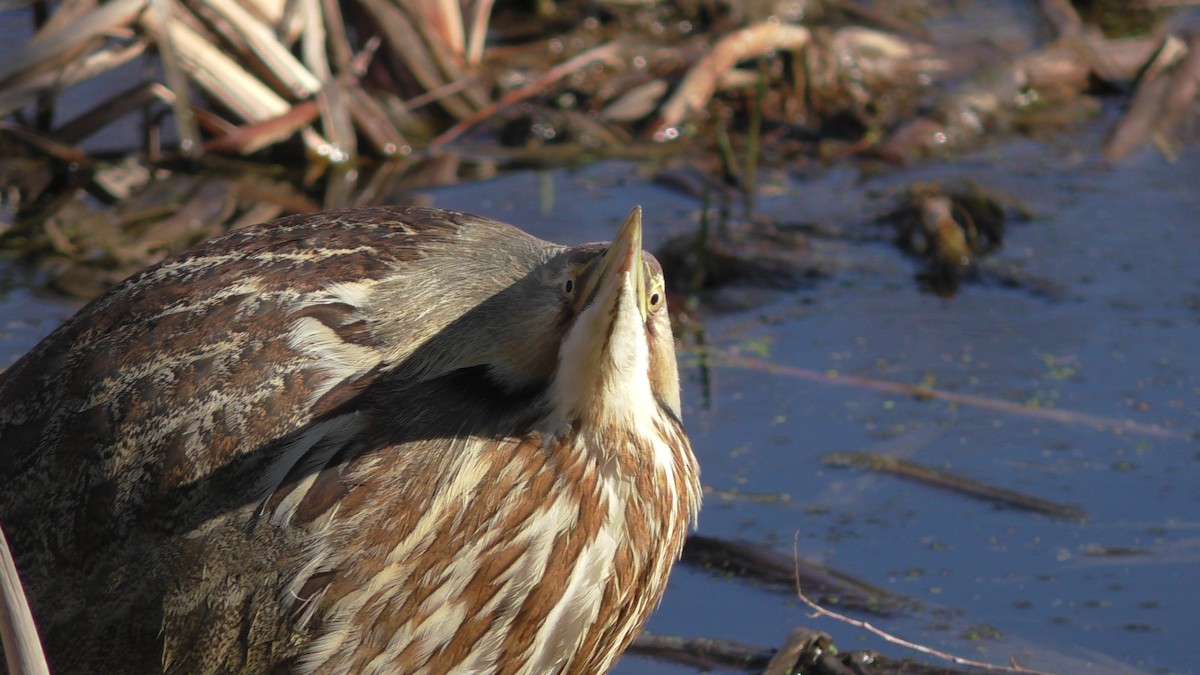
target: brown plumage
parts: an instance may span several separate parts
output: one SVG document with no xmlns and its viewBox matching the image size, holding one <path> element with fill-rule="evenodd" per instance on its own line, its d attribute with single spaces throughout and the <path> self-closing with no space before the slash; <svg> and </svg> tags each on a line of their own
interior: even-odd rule
<svg viewBox="0 0 1200 675">
<path fill-rule="evenodd" d="M 230 233 L 139 274 L 97 299 L 0 376 L 0 513 L 55 672 L 592 673 L 608 670 L 656 605 L 700 501 L 698 470 L 680 421 L 678 380 L 660 267 L 641 251 L 640 210 L 633 213 L 613 244 L 562 248 L 505 225 L 470 215 L 420 208 L 368 208 L 288 218 Z"/>
</svg>

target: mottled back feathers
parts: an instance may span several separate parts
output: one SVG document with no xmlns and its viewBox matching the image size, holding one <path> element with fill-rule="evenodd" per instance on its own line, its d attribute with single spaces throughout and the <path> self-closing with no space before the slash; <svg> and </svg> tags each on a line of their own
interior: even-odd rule
<svg viewBox="0 0 1200 675">
<path fill-rule="evenodd" d="M 619 464 L 608 463 L 581 438 L 548 432 L 541 422 L 553 406 L 546 396 L 575 314 L 561 296 L 561 276 L 601 254 L 603 247 L 561 248 L 494 221 L 427 208 L 369 208 L 292 217 L 231 233 L 148 269 L 91 303 L 0 377 L 0 513 L 56 672 L 555 672 L 609 667 L 653 605 L 700 499 L 694 460 L 675 414 L 659 414 L 654 438 L 616 429 Z M 607 606 L 632 617 L 610 636 L 589 629 Z M 658 537 L 662 561 L 637 554 L 632 535 Z M 653 457 L 670 456 L 671 470 L 662 474 Z"/>
</svg>

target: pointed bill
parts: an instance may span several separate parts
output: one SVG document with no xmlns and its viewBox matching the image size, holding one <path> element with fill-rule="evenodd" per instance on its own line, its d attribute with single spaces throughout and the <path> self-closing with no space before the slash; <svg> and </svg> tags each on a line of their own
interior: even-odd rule
<svg viewBox="0 0 1200 675">
<path fill-rule="evenodd" d="M 577 309 L 582 309 L 606 294 L 605 289 L 623 283 L 623 275 L 627 272 L 633 272 L 634 294 L 643 321 L 648 313 L 642 246 L 642 207 L 636 206 L 630 213 L 605 253 L 594 261 L 584 275 L 582 291 L 578 296 Z M 613 297 L 619 294 L 613 293 L 608 296 Z"/>
<path fill-rule="evenodd" d="M 561 347 L 559 367 L 551 389 L 559 423 L 570 425 L 570 420 L 581 420 L 585 427 L 600 427 L 617 419 L 630 420 L 648 415 L 655 407 L 649 379 L 649 349 L 646 324 L 648 313 L 646 266 L 643 255 L 641 208 L 634 208 L 605 252 L 592 259 L 579 274 L 579 292 L 576 297 L 577 319 L 568 332 Z"/>
</svg>

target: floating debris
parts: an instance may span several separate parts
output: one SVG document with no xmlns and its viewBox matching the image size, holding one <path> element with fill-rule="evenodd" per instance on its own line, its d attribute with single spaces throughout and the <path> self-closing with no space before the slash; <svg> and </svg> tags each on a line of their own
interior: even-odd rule
<svg viewBox="0 0 1200 675">
<path fill-rule="evenodd" d="M 733 541 L 693 534 L 687 539 L 681 561 L 685 564 L 720 575 L 730 575 L 772 592 L 792 595 L 796 592 L 797 574 L 802 588 L 824 604 L 888 617 L 902 611 L 916 609 L 916 603 L 812 561 L 795 559 L 766 546 L 743 540 Z"/>
<path fill-rule="evenodd" d="M 1008 507 L 1031 511 L 1052 517 L 1073 520 L 1086 520 L 1086 512 L 1079 508 L 1035 497 L 1019 492 L 998 487 L 958 474 L 925 466 L 911 461 L 888 455 L 859 452 L 833 452 L 824 456 L 823 461 L 827 466 L 850 467 L 891 474 L 964 495 L 989 501 Z"/>
</svg>

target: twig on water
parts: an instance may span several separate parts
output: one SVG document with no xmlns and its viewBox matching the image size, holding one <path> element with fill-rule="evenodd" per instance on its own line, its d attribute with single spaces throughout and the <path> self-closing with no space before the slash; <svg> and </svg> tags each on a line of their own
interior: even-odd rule
<svg viewBox="0 0 1200 675">
<path fill-rule="evenodd" d="M 813 617 L 824 616 L 867 631 L 889 642 L 923 654 L 944 660 L 954 664 L 1000 672 L 1019 673 L 1030 675 L 1054 675 L 1043 671 L 1028 669 L 1016 664 L 1015 659 L 1011 661 L 1012 665 L 1007 666 L 972 660 L 930 648 L 901 638 L 876 627 L 867 622 L 854 619 L 827 609 L 808 598 L 801 587 L 800 582 L 798 547 L 799 531 L 796 531 L 793 541 L 793 557 L 795 561 L 795 581 L 797 598 L 814 611 Z"/>
<path fill-rule="evenodd" d="M 713 360 L 715 364 L 843 386 L 853 386 L 911 396 L 941 400 L 949 403 L 975 407 L 1067 424 L 1090 426 L 1099 430 L 1120 433 L 1138 433 L 1151 436 L 1189 440 L 1195 436 L 1196 431 L 1171 429 L 1160 425 L 1140 423 L 1132 420 L 1106 417 L 1056 408 L 1032 408 L 1020 403 L 982 396 L 956 393 L 932 388 L 855 375 L 829 374 L 807 369 L 782 365 L 759 359 L 718 352 Z"/>
<path fill-rule="evenodd" d="M 885 454 L 858 452 L 832 452 L 822 458 L 825 465 L 855 467 L 902 477 L 928 485 L 996 503 L 1008 507 L 1031 511 L 1052 517 L 1078 521 L 1086 518 L 1086 512 L 1078 507 L 1038 498 L 1018 491 L 1005 489 L 947 471 L 934 468 L 901 458 Z"/>
</svg>

